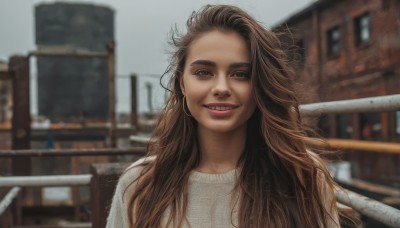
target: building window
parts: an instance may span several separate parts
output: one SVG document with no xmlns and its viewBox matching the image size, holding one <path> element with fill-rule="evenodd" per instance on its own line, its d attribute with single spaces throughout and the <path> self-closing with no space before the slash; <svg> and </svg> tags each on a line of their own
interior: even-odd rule
<svg viewBox="0 0 400 228">
<path fill-rule="evenodd" d="M 355 21 L 355 38 L 356 46 L 358 46 L 369 42 L 371 33 L 371 22 L 369 13 L 366 13 L 361 16 L 356 18 Z"/>
<path fill-rule="evenodd" d="M 339 27 L 335 27 L 327 31 L 327 39 L 328 55 L 331 56 L 335 56 L 339 54 L 340 48 L 340 34 Z"/>
<path fill-rule="evenodd" d="M 360 117 L 360 128 L 361 132 L 360 133 L 361 139 L 366 140 L 376 141 L 380 141 L 382 140 L 381 133 L 382 128 L 380 118 L 380 113 L 362 113 Z"/>
<path fill-rule="evenodd" d="M 321 136 L 325 138 L 333 137 L 329 134 L 331 133 L 331 128 L 332 124 L 330 116 L 325 114 L 322 114 L 318 119 L 318 124 L 317 133 Z"/>
<path fill-rule="evenodd" d="M 341 114 L 339 115 L 338 116 L 338 126 L 337 124 L 338 129 L 338 133 L 337 137 L 347 139 L 352 138 L 353 133 L 352 120 L 352 115 L 346 114 Z"/>
</svg>

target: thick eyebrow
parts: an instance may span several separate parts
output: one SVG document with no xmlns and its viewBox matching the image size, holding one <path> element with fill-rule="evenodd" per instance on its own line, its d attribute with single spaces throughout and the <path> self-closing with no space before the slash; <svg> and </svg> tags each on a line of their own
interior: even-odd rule
<svg viewBox="0 0 400 228">
<path fill-rule="evenodd" d="M 243 68 L 241 67 L 246 68 L 250 68 L 250 63 L 244 62 L 242 63 L 234 63 L 229 66 L 229 68 Z"/>
<path fill-rule="evenodd" d="M 215 67 L 216 65 L 217 64 L 213 62 L 208 60 L 196 60 L 190 64 L 191 66 L 196 65 L 202 65 Z M 250 68 L 250 63 L 246 62 L 240 62 L 238 63 L 234 63 L 229 65 L 229 68 L 239 68 L 243 67 Z"/>
<path fill-rule="evenodd" d="M 191 66 L 196 65 L 200 65 L 211 66 L 215 66 L 217 65 L 213 62 L 208 60 L 197 60 L 195 61 L 190 64 Z"/>
</svg>

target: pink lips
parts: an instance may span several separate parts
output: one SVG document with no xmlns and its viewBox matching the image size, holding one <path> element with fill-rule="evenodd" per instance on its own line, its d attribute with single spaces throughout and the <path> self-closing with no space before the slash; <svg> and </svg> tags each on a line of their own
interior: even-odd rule
<svg viewBox="0 0 400 228">
<path fill-rule="evenodd" d="M 235 111 L 233 110 L 240 106 L 228 103 L 210 103 L 203 106 L 208 109 L 208 111 L 212 116 L 217 117 L 229 117 Z"/>
</svg>

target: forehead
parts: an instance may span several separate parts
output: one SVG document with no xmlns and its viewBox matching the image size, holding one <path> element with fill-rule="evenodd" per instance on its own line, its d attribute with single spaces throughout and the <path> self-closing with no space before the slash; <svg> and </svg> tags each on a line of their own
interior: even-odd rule
<svg viewBox="0 0 400 228">
<path fill-rule="evenodd" d="M 213 30 L 200 34 L 196 39 L 192 41 L 189 47 L 186 62 L 190 64 L 192 62 L 200 59 L 213 61 L 222 63 L 227 62 L 231 63 L 234 62 L 249 62 L 249 52 L 246 41 L 243 37 L 234 31 L 229 31 Z"/>
</svg>

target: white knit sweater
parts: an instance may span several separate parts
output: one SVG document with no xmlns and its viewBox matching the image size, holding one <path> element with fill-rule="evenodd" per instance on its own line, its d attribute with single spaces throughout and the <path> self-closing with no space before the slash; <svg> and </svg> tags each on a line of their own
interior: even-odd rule
<svg viewBox="0 0 400 228">
<path fill-rule="evenodd" d="M 237 176 L 236 170 L 232 170 L 225 173 L 219 174 L 209 174 L 192 171 L 189 178 L 187 218 L 191 228 L 218 228 L 237 227 L 237 207 L 233 205 L 236 200 L 233 200 L 233 190 Z M 142 168 L 139 164 L 144 161 L 141 159 L 133 164 L 129 170 L 123 174 L 118 183 L 113 199 L 107 222 L 107 228 L 129 228 L 127 209 L 127 203 L 132 192 L 132 188 L 128 188 L 124 196 L 124 192 L 129 184 L 138 177 Z M 330 227 L 338 227 L 332 220 Z M 168 218 L 164 215 L 164 221 Z M 186 225 L 183 227 L 190 227 Z"/>
</svg>

